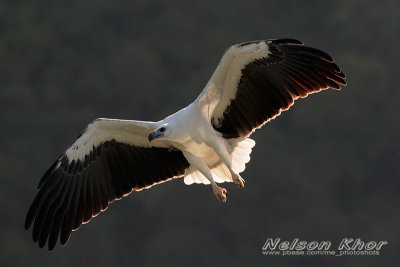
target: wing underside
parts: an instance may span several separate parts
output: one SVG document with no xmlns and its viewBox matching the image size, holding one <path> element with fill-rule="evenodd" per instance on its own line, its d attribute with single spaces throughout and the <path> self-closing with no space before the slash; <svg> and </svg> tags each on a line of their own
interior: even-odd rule
<svg viewBox="0 0 400 267">
<path fill-rule="evenodd" d="M 283 111 L 289 109 L 297 98 L 303 98 L 313 93 L 330 88 L 340 90 L 340 85 L 346 85 L 345 76 L 329 55 L 317 49 L 305 46 L 299 41 L 292 39 L 278 39 L 280 40 L 257 41 L 236 45 L 230 48 L 225 54 L 211 79 L 197 101 L 198 105 L 208 109 L 209 117 L 214 129 L 222 133 L 225 138 L 248 137 L 253 131 L 277 116 Z"/>
<path fill-rule="evenodd" d="M 117 126 L 115 121 L 112 127 L 113 134 L 119 141 L 114 139 L 98 142 L 93 141 L 93 139 L 102 139 L 106 130 L 102 127 L 103 133 L 99 133 L 99 126 L 90 126 L 76 142 L 55 162 L 45 174 L 39 184 L 39 191 L 30 208 L 26 217 L 25 228 L 28 229 L 33 224 L 32 236 L 34 241 L 39 242 L 39 246 L 43 247 L 47 241 L 49 250 L 53 249 L 59 239 L 61 244 L 66 244 L 73 230 L 77 230 L 82 223 L 86 223 L 102 211 L 106 210 L 111 202 L 122 198 L 134 190 L 138 191 L 183 175 L 189 165 L 181 151 L 163 147 L 152 147 L 144 145 L 148 130 L 143 129 L 136 131 L 135 136 L 143 130 L 143 140 L 138 140 L 138 145 L 134 145 L 132 140 L 129 145 L 120 141 L 123 135 L 116 132 L 128 130 L 121 125 Z M 91 140 L 90 144 L 85 141 Z"/>
</svg>

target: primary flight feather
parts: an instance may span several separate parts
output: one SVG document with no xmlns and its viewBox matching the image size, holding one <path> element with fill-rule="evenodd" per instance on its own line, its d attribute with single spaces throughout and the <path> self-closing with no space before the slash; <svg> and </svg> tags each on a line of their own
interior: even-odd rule
<svg viewBox="0 0 400 267">
<path fill-rule="evenodd" d="M 216 183 L 233 182 L 239 187 L 244 187 L 244 180 L 239 174 L 244 170 L 255 142 L 249 138 L 252 132 L 290 107 L 297 98 L 329 88 L 340 90 L 340 85 L 346 85 L 345 76 L 327 53 L 305 46 L 300 41 L 292 39 L 270 40 L 254 41 L 235 45 L 227 49 L 214 73 L 204 89 L 194 102 L 185 108 L 158 122 L 109 119 L 98 119 L 89 124 L 76 140 L 56 161 L 43 176 L 39 184 L 39 191 L 29 209 L 25 223 L 26 230 L 33 224 L 32 239 L 42 247 L 47 243 L 49 251 L 54 248 L 59 238 L 61 245 L 66 244 L 72 232 L 108 207 L 110 203 L 127 195 L 133 190 L 138 191 L 183 175 L 185 184 L 200 183 L 211 184 L 215 196 L 222 202 L 226 201 L 226 189 L 219 187 Z"/>
</svg>

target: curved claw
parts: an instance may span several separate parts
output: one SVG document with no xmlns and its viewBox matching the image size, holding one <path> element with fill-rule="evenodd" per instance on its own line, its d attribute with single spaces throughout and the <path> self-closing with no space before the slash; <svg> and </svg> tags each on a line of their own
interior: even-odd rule
<svg viewBox="0 0 400 267">
<path fill-rule="evenodd" d="M 236 187 L 241 188 L 243 188 L 245 183 L 245 181 L 240 175 L 236 174 L 233 178 L 233 182 L 235 183 Z"/>
<path fill-rule="evenodd" d="M 224 188 L 218 187 L 216 188 L 218 189 L 214 190 L 214 194 L 220 202 L 225 203 L 227 198 L 227 190 Z"/>
</svg>

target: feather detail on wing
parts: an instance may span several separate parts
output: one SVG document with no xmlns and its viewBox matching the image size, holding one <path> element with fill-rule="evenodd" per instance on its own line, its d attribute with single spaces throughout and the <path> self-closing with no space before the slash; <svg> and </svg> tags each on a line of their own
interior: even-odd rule
<svg viewBox="0 0 400 267">
<path fill-rule="evenodd" d="M 210 120 L 215 130 L 223 134 L 224 138 L 248 137 L 254 130 L 279 115 L 283 111 L 289 109 L 296 99 L 329 88 L 340 90 L 340 85 L 346 85 L 345 76 L 340 70 L 329 55 L 322 51 L 310 47 L 304 46 L 302 42 L 292 39 L 280 39 L 276 40 L 255 41 L 232 46 L 226 51 L 213 75 L 203 91 L 196 100 L 196 103 Z"/>
<path fill-rule="evenodd" d="M 49 169 L 44 175 L 39 184 L 39 191 L 28 212 L 25 223 L 26 230 L 33 224 L 33 240 L 39 242 L 39 246 L 43 247 L 47 241 L 49 250 L 53 249 L 59 237 L 62 245 L 66 244 L 73 230 L 77 230 L 82 223 L 86 223 L 102 211 L 106 209 L 110 203 L 127 195 L 133 190 L 139 191 L 173 178 L 182 176 L 189 165 L 181 151 L 172 149 L 162 142 L 154 142 L 155 146 L 151 146 L 147 139 L 148 134 L 155 129 L 154 123 L 123 120 L 99 119 L 89 125 L 73 144 Z"/>
</svg>

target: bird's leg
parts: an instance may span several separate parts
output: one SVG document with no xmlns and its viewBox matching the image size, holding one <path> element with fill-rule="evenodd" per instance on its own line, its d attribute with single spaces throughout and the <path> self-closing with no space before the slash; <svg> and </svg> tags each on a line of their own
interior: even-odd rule
<svg viewBox="0 0 400 267">
<path fill-rule="evenodd" d="M 210 182 L 212 186 L 213 192 L 217 199 L 222 202 L 226 202 L 227 196 L 227 190 L 224 188 L 218 186 L 214 180 L 212 176 L 212 174 L 210 170 L 204 162 L 199 158 L 195 156 L 190 153 L 183 151 L 183 153 L 188 162 L 199 170 Z"/>
<path fill-rule="evenodd" d="M 214 150 L 219 156 L 228 169 L 232 177 L 233 182 L 234 182 L 237 187 L 244 187 L 245 180 L 237 173 L 232 169 L 232 159 L 225 146 L 224 143 L 219 140 L 212 140 L 211 144 L 210 144 L 214 149 Z"/>
</svg>

